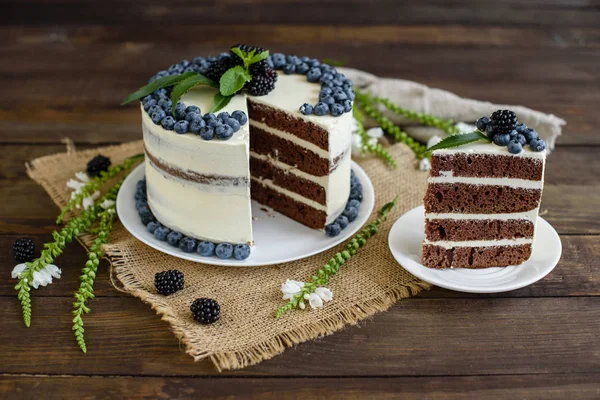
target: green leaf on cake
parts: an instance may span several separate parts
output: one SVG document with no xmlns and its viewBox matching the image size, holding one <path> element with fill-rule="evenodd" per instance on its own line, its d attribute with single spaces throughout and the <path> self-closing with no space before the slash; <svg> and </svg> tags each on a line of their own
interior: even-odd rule
<svg viewBox="0 0 600 400">
<path fill-rule="evenodd" d="M 238 47 L 234 47 L 230 49 L 233 53 L 237 55 L 243 60 L 246 58 L 247 58 L 247 53 L 240 48 Z"/>
<path fill-rule="evenodd" d="M 229 96 L 224 96 L 220 93 L 217 93 L 214 97 L 213 106 L 210 112 L 214 113 L 220 110 L 226 106 L 230 101 L 232 99 L 233 95 Z"/>
<path fill-rule="evenodd" d="M 267 50 L 255 55 L 251 57 L 248 63 L 248 65 L 250 65 L 256 63 L 257 63 L 266 59 L 269 57 L 269 51 Z"/>
<path fill-rule="evenodd" d="M 195 74 L 177 83 L 177 84 L 173 89 L 171 95 L 173 114 L 174 115 L 177 103 L 178 103 L 181 97 L 191 89 L 199 85 L 205 85 L 210 86 L 217 87 L 216 83 L 207 77 L 203 75 L 195 73 Z"/>
<path fill-rule="evenodd" d="M 186 79 L 191 76 L 197 74 L 194 72 L 187 72 L 182 74 L 173 76 L 168 76 L 157 79 L 147 85 L 142 87 L 138 90 L 136 92 L 132 93 L 123 100 L 121 104 L 122 105 L 126 104 L 132 101 L 140 99 L 152 93 L 157 90 L 165 87 L 172 86 L 177 83 Z"/>
<path fill-rule="evenodd" d="M 425 153 L 434 151 L 435 150 L 458 147 L 466 144 L 481 140 L 491 141 L 488 136 L 478 131 L 473 132 L 453 135 L 447 137 L 435 145 L 430 147 L 425 150 Z"/>
<path fill-rule="evenodd" d="M 251 80 L 252 76 L 241 66 L 237 66 L 232 68 L 231 68 L 224 73 L 220 79 L 220 93 L 224 96 L 229 96 L 233 95 L 243 88 L 246 82 Z"/>
</svg>

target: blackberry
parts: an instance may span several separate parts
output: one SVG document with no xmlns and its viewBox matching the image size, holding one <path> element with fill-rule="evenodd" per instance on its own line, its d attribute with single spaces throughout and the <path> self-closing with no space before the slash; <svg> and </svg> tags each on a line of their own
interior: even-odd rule
<svg viewBox="0 0 600 400">
<path fill-rule="evenodd" d="M 249 69 L 253 79 L 245 85 L 246 88 L 251 95 L 256 96 L 262 96 L 271 92 L 274 88 L 278 76 L 275 70 L 267 65 L 263 65 L 260 63 L 250 65 Z"/>
<path fill-rule="evenodd" d="M 29 262 L 33 261 L 34 256 L 35 252 L 35 244 L 32 239 L 26 238 L 21 238 L 14 241 L 13 247 L 14 257 L 16 261 L 20 263 Z"/>
<path fill-rule="evenodd" d="M 197 298 L 192 304 L 190 308 L 193 315 L 194 320 L 202 324 L 211 324 L 218 321 L 220 317 L 220 306 L 215 300 L 207 298 Z"/>
<path fill-rule="evenodd" d="M 261 47 L 242 44 L 237 44 L 233 46 L 230 47 L 233 48 L 239 48 L 243 51 L 247 53 L 249 53 L 253 50 L 255 50 L 255 55 L 259 54 L 267 50 Z M 234 53 L 230 51 L 232 57 L 238 65 L 243 65 L 243 61 L 239 56 Z M 259 64 L 264 66 L 268 66 L 268 62 L 267 59 L 266 59 L 255 64 Z"/>
<path fill-rule="evenodd" d="M 508 110 L 497 110 L 490 116 L 490 121 L 495 128 L 496 133 L 502 133 L 507 134 L 514 130 L 518 122 L 516 114 L 512 111 Z"/>
<path fill-rule="evenodd" d="M 236 59 L 228 55 L 227 56 L 223 56 L 219 58 L 209 66 L 205 74 L 203 74 L 212 80 L 217 83 L 219 82 L 222 75 L 228 70 L 233 67 L 237 65 Z"/>
<path fill-rule="evenodd" d="M 89 161 L 86 168 L 86 171 L 89 176 L 95 177 L 100 176 L 100 172 L 107 171 L 111 164 L 111 162 L 109 158 L 102 155 L 98 155 Z"/>
<path fill-rule="evenodd" d="M 174 293 L 179 290 L 182 290 L 184 286 L 184 275 L 181 271 L 175 270 L 167 270 L 155 274 L 155 286 L 158 293 L 167 296 Z"/>
</svg>

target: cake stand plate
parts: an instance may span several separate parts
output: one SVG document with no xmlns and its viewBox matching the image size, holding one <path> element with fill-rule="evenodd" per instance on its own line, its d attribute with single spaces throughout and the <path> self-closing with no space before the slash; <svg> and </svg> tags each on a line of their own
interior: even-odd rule
<svg viewBox="0 0 600 400">
<path fill-rule="evenodd" d="M 203 257 L 196 253 L 186 253 L 166 243 L 155 238 L 153 234 L 149 233 L 141 221 L 136 210 L 134 197 L 137 182 L 144 177 L 144 164 L 140 165 L 130 173 L 124 182 L 118 194 L 117 203 L 117 211 L 120 219 L 126 229 L 135 237 L 152 248 L 179 258 L 212 265 L 243 267 L 259 266 L 279 264 L 301 259 L 323 252 L 345 241 L 360 229 L 365 223 L 373 211 L 375 199 L 374 189 L 368 176 L 358 164 L 352 162 L 352 169 L 360 181 L 363 188 L 363 200 L 357 219 L 349 224 L 337 237 L 327 237 L 323 231 L 311 229 L 252 200 L 253 226 L 255 245 L 249 258 L 242 261 L 234 259 L 223 260 L 216 257 Z"/>
<path fill-rule="evenodd" d="M 424 231 L 424 207 L 420 206 L 407 212 L 396 221 L 389 233 L 389 246 L 392 254 L 401 266 L 417 277 L 434 285 L 453 290 L 472 293 L 490 293 L 503 292 L 517 289 L 527 286 L 540 280 L 553 270 L 561 257 L 562 247 L 559 236 L 552 226 L 542 218 L 538 217 L 532 255 L 527 261 L 520 265 L 501 268 L 496 267 L 481 269 L 467 269 L 463 268 L 449 269 L 432 269 L 421 265 L 421 244 L 425 236 Z"/>
</svg>

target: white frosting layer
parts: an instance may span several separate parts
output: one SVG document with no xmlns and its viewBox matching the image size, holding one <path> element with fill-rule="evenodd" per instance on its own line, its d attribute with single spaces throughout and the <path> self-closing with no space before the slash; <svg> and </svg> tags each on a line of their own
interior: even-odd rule
<svg viewBox="0 0 600 400">
<path fill-rule="evenodd" d="M 255 121 L 251 121 L 250 125 L 273 135 L 289 141 L 300 147 L 304 148 L 315 153 L 321 157 L 329 159 L 330 157 L 330 153 L 314 144 L 287 132 L 272 128 L 263 123 Z"/>
<path fill-rule="evenodd" d="M 484 178 L 470 177 L 456 177 L 452 176 L 452 171 L 443 171 L 450 173 L 442 176 L 428 178 L 428 183 L 458 183 L 478 185 L 492 185 L 505 186 L 514 188 L 533 189 L 543 189 L 543 182 L 539 181 L 511 178 L 494 178 L 488 177 Z"/>
<path fill-rule="evenodd" d="M 539 208 L 536 208 L 530 211 L 518 213 L 494 214 L 474 214 L 452 213 L 425 213 L 425 219 L 431 220 L 436 219 L 472 220 L 521 220 L 523 219 L 531 221 L 535 224 L 537 221 L 538 212 Z"/>
<path fill-rule="evenodd" d="M 250 199 L 250 188 L 230 186 L 215 190 L 207 191 L 197 185 L 175 177 L 156 168 L 147 157 L 145 167 L 148 192 L 148 202 L 151 209 L 158 220 L 170 228 L 192 237 L 216 242 L 247 243 L 252 243 L 252 233 Z"/>
<path fill-rule="evenodd" d="M 492 143 L 479 141 L 460 146 L 461 147 L 436 150 L 433 153 L 434 156 L 440 154 L 454 154 L 458 153 L 477 154 L 475 153 L 481 154 L 504 155 L 514 157 L 536 158 L 535 159 L 545 160 L 546 156 L 546 150 L 539 152 L 535 152 L 532 150 L 527 145 L 523 147 L 523 151 L 518 154 L 513 154 L 509 152 L 506 146 L 498 146 Z"/>
<path fill-rule="evenodd" d="M 434 245 L 442 247 L 449 249 L 455 247 L 479 247 L 502 246 L 510 246 L 528 244 L 533 244 L 533 238 L 519 238 L 517 239 L 486 240 L 468 241 L 430 241 L 425 239 L 423 243 L 427 245 Z"/>
</svg>

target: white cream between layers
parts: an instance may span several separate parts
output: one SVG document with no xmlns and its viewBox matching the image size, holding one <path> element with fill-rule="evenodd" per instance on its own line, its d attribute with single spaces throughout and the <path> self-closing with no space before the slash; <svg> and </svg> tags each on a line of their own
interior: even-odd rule
<svg viewBox="0 0 600 400">
<path fill-rule="evenodd" d="M 455 247 L 479 247 L 502 246 L 511 246 L 529 244 L 533 244 L 534 238 L 519 238 L 517 239 L 511 239 L 489 240 L 465 241 L 430 241 L 425 239 L 423 243 L 425 245 L 434 245 L 442 247 L 449 249 Z"/>
<path fill-rule="evenodd" d="M 536 224 L 539 208 L 534 209 L 526 212 L 516 213 L 492 214 L 473 214 L 451 213 L 425 213 L 425 219 L 429 220 L 440 219 L 470 220 L 523 220 L 523 219 L 531 221 Z"/>
<path fill-rule="evenodd" d="M 523 151 L 517 154 L 513 154 L 509 152 L 506 146 L 498 146 L 492 143 L 473 142 L 468 144 L 463 145 L 458 148 L 454 148 L 435 150 L 432 155 L 443 154 L 456 154 L 458 153 L 475 154 L 507 155 L 513 157 L 517 157 L 532 158 L 541 160 L 545 160 L 546 156 L 546 150 L 539 152 L 535 152 L 527 146 L 523 146 Z"/>
<path fill-rule="evenodd" d="M 158 220 L 168 227 L 191 237 L 218 242 L 241 243 L 252 243 L 252 229 L 249 186 L 243 187 L 228 186 L 218 190 L 207 191 L 200 185 L 172 176 L 156 167 L 146 158 L 146 175 L 149 206 Z"/>
<path fill-rule="evenodd" d="M 513 178 L 496 178 L 488 177 L 484 178 L 452 176 L 452 171 L 440 171 L 447 173 L 442 176 L 428 178 L 428 183 L 458 183 L 478 185 L 486 185 L 503 186 L 515 188 L 532 189 L 537 189 L 541 190 L 543 187 L 543 181 L 536 181 Z"/>
</svg>

